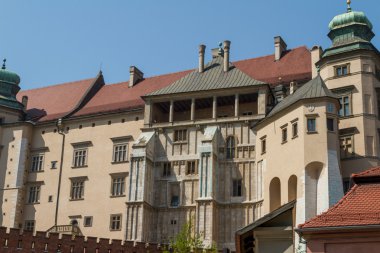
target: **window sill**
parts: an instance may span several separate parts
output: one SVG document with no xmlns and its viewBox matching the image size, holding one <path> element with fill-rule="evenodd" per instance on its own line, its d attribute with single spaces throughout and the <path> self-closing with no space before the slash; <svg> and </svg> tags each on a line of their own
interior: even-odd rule
<svg viewBox="0 0 380 253">
<path fill-rule="evenodd" d="M 121 227 L 120 229 L 110 229 L 110 232 L 116 232 L 114 231 L 118 232 L 116 231 L 121 231 Z"/>
<path fill-rule="evenodd" d="M 262 155 L 266 154 L 266 150 L 265 152 L 262 152 L 261 155 Z"/>
<path fill-rule="evenodd" d="M 30 203 L 26 203 L 26 205 L 36 205 L 37 203 L 37 205 L 41 203 L 39 202 L 34 202 Z"/>
<path fill-rule="evenodd" d="M 286 141 L 282 141 L 281 143 L 282 145 L 287 143 L 287 139 Z"/>
<path fill-rule="evenodd" d="M 124 195 L 111 195 L 110 198 L 117 198 L 126 197 L 125 193 Z"/>
<path fill-rule="evenodd" d="M 126 161 L 112 161 L 111 164 L 120 164 L 129 163 L 129 160 L 124 160 Z"/>
<path fill-rule="evenodd" d="M 298 135 L 296 135 L 291 138 L 294 139 L 298 138 Z"/>
<path fill-rule="evenodd" d="M 81 198 L 77 199 L 69 199 L 69 201 L 80 201 L 84 200 L 84 198 Z"/>
<path fill-rule="evenodd" d="M 315 134 L 318 134 L 318 132 L 316 131 L 311 131 L 307 132 L 307 134 L 311 135 Z"/>
<path fill-rule="evenodd" d="M 31 171 L 30 169 L 29 173 L 43 173 L 44 171 L 45 170 L 35 171 Z"/>
<path fill-rule="evenodd" d="M 188 144 L 188 142 L 186 141 L 175 141 L 173 142 L 174 146 L 176 144 Z"/>
<path fill-rule="evenodd" d="M 85 165 L 81 166 L 73 166 L 70 168 L 74 169 L 83 168 L 87 168 L 88 166 L 89 165 Z"/>
</svg>

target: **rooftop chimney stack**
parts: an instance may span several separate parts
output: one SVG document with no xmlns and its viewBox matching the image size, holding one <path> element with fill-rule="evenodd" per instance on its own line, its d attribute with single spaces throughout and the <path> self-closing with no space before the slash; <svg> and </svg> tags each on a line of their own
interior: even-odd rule
<svg viewBox="0 0 380 253">
<path fill-rule="evenodd" d="M 322 56 L 323 50 L 320 46 L 315 46 L 311 49 L 311 53 L 312 69 L 312 78 L 315 78 L 319 73 L 319 69 L 316 63 L 319 62 Z"/>
<path fill-rule="evenodd" d="M 131 66 L 130 69 L 130 76 L 129 87 L 132 87 L 145 78 L 143 78 L 144 73 L 140 71 L 137 67 L 133 66 Z"/>
<path fill-rule="evenodd" d="M 199 73 L 205 72 L 204 71 L 204 64 L 205 54 L 205 50 L 206 46 L 202 44 L 200 45 L 199 46 Z"/>
<path fill-rule="evenodd" d="M 287 49 L 287 45 L 284 40 L 283 40 L 281 36 L 277 36 L 274 38 L 275 52 L 275 61 L 277 61 L 281 59 L 283 52 L 285 52 Z"/>
<path fill-rule="evenodd" d="M 297 87 L 297 83 L 295 81 L 291 81 L 293 82 L 290 82 L 290 92 L 289 90 L 290 96 L 292 94 L 296 91 Z"/>
<path fill-rule="evenodd" d="M 229 66 L 230 50 L 230 46 L 231 42 L 227 40 L 226 41 L 225 40 L 223 44 L 224 54 L 224 72 L 227 72 L 229 70 Z"/>
</svg>

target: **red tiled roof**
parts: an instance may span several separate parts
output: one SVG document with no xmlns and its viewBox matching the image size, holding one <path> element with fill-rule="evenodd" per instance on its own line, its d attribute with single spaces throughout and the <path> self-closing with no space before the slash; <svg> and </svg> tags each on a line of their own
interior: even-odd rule
<svg viewBox="0 0 380 253">
<path fill-rule="evenodd" d="M 105 85 L 80 109 L 72 116 L 78 116 L 124 110 L 144 106 L 144 101 L 140 97 L 154 91 L 165 87 L 194 70 L 189 70 L 180 72 L 147 78 L 137 84 L 131 88 L 128 87 L 128 82 L 124 82 L 115 84 Z M 294 80 L 302 81 L 311 79 L 311 55 L 309 50 L 305 46 L 287 51 L 279 61 L 274 61 L 274 55 L 267 56 L 239 61 L 232 63 L 238 68 L 254 79 L 266 82 L 272 84 L 276 84 L 282 82 L 287 83 Z M 17 96 L 20 102 L 23 95 L 29 96 L 28 109 L 28 116 L 35 119 L 43 115 L 38 121 L 44 121 L 56 119 L 73 110 L 85 93 L 95 79 L 86 80 L 41 88 L 32 90 L 21 91 Z"/>
<path fill-rule="evenodd" d="M 358 174 L 354 174 L 352 179 L 365 177 L 368 180 L 364 183 L 357 183 L 339 202 L 324 213 L 313 218 L 307 222 L 299 226 L 301 228 L 321 228 L 328 227 L 347 226 L 380 225 L 380 182 L 379 178 L 380 174 L 380 167 L 377 167 Z M 374 180 L 370 180 L 371 177 Z"/>
<path fill-rule="evenodd" d="M 29 90 L 20 91 L 17 95 L 17 98 L 20 102 L 23 96 L 28 96 L 27 114 L 29 118 L 33 120 L 46 121 L 59 118 L 74 109 L 86 92 L 96 80 L 96 78 L 95 78 L 55 85 Z"/>
</svg>

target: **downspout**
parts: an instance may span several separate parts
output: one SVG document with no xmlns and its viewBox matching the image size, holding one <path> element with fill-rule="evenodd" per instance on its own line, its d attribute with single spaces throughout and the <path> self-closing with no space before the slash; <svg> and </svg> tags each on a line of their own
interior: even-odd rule
<svg viewBox="0 0 380 253">
<path fill-rule="evenodd" d="M 65 141 L 65 136 L 63 128 L 62 118 L 61 118 L 57 121 L 56 125 L 58 129 L 58 133 L 63 136 L 62 137 L 61 156 L 60 161 L 59 176 L 58 181 L 57 198 L 56 203 L 55 220 L 54 225 L 57 226 L 58 217 L 58 213 L 60 196 L 61 182 L 63 166 L 64 151 Z"/>
</svg>

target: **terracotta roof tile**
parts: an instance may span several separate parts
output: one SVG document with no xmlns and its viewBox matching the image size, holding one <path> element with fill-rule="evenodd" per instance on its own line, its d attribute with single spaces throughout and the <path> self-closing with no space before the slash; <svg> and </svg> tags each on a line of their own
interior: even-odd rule
<svg viewBox="0 0 380 253">
<path fill-rule="evenodd" d="M 335 205 L 328 210 L 305 223 L 299 226 L 301 228 L 314 228 L 333 227 L 342 226 L 375 225 L 380 225 L 380 181 L 378 178 L 380 174 L 380 169 L 379 167 L 352 176 L 355 177 L 362 177 L 373 178 L 372 181 L 366 181 L 366 183 L 358 183 Z"/>
</svg>

